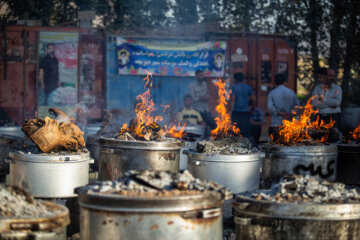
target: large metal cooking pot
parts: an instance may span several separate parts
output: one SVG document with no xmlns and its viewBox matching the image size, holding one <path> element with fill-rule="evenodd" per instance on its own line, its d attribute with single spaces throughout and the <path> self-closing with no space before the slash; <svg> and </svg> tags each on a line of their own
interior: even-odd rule
<svg viewBox="0 0 360 240">
<path fill-rule="evenodd" d="M 222 199 L 219 193 L 211 192 L 201 194 L 190 196 L 156 197 L 131 197 L 116 195 L 86 194 L 86 195 L 79 193 L 80 217 L 80 233 L 81 239 L 104 240 L 102 239 L 113 240 L 124 239 L 129 240 L 150 239 L 154 240 L 173 239 L 212 240 L 222 240 Z"/>
<path fill-rule="evenodd" d="M 360 233 L 360 203 L 352 204 L 317 204 L 308 202 L 298 203 L 280 203 L 269 201 L 252 199 L 242 196 L 236 196 L 233 206 L 234 219 L 236 232 L 236 240 L 276 240 L 280 239 L 293 240 L 303 240 L 334 239 L 338 240 L 359 239 Z"/>
<path fill-rule="evenodd" d="M 180 157 L 179 169 L 182 170 L 186 170 L 188 166 L 188 160 L 187 153 L 189 150 L 196 149 L 197 143 L 197 141 L 193 142 L 189 141 L 184 141 L 184 146 L 181 148 Z"/>
<path fill-rule="evenodd" d="M 260 148 L 264 155 L 262 159 L 262 171 L 261 176 L 264 181 L 270 183 L 274 181 L 277 181 L 286 174 L 297 174 L 310 175 L 318 179 L 325 179 L 333 181 L 335 180 L 336 172 L 336 163 L 338 154 L 336 145 L 323 145 L 301 146 L 291 146 L 269 145 L 261 145 Z"/>
<path fill-rule="evenodd" d="M 99 138 L 100 148 L 99 175 L 99 180 L 112 180 L 117 179 L 123 176 L 123 173 L 129 170 L 143 170 L 148 169 L 164 171 L 178 172 L 179 168 L 180 151 L 182 144 L 180 141 L 168 142 L 157 142 L 149 141 L 151 142 L 139 141 L 125 141 L 108 138 Z"/>
<path fill-rule="evenodd" d="M 66 207 L 61 205 L 46 201 L 40 201 L 44 204 L 49 208 L 50 208 L 57 212 L 52 216 L 46 217 L 38 217 L 34 218 L 28 217 L 24 218 L 18 217 L 19 218 L 11 217 L 0 217 L 0 239 L 5 240 L 26 240 L 30 239 L 43 240 L 66 240 L 66 227 L 70 222 L 69 217 L 69 213 Z"/>
<path fill-rule="evenodd" d="M 4 126 L 0 126 L 0 135 L 7 135 L 16 137 L 20 138 L 25 139 L 25 135 L 22 131 L 20 126 L 14 126 L 8 127 Z"/>
<path fill-rule="evenodd" d="M 96 133 L 95 135 L 91 135 L 87 137 L 86 146 L 90 153 L 90 157 L 94 159 L 94 164 L 90 166 L 93 168 L 91 169 L 98 170 L 98 165 L 100 157 L 100 146 L 99 142 L 100 136 L 99 137 Z"/>
<path fill-rule="evenodd" d="M 81 128 L 84 133 L 84 139 L 86 139 L 86 141 L 88 137 L 93 135 L 97 134 L 97 133 L 101 128 L 101 124 L 89 124 Z"/>
<path fill-rule="evenodd" d="M 356 145 L 352 145 L 342 144 L 338 146 L 338 156 L 336 174 L 336 179 L 346 184 L 360 184 L 360 146 Z"/>
<path fill-rule="evenodd" d="M 31 193 L 34 197 L 43 198 L 62 198 L 75 197 L 74 189 L 81 186 L 87 185 L 89 180 L 89 170 L 90 154 L 88 153 L 71 154 L 65 155 L 39 154 L 27 154 L 10 152 L 10 185 L 20 187 Z"/>
<path fill-rule="evenodd" d="M 199 138 L 204 138 L 205 134 L 205 127 L 201 125 L 196 125 L 194 126 L 186 126 L 184 130 L 185 132 L 194 134 L 199 135 Z M 177 128 L 180 129 L 181 129 L 181 127 Z"/>
<path fill-rule="evenodd" d="M 1 135 L 0 133 L 0 182 L 4 182 L 5 180 L 5 176 L 9 174 L 9 165 L 7 161 L 6 160 L 9 156 L 9 151 L 10 153 L 12 147 L 14 147 L 18 145 L 22 146 L 24 141 L 24 139 L 10 135 Z"/>
<path fill-rule="evenodd" d="M 194 177 L 206 180 L 210 180 L 218 183 L 228 188 L 233 192 L 236 193 L 258 189 L 259 184 L 261 163 L 260 160 L 260 154 L 229 155 L 209 155 L 192 151 L 187 151 L 188 159 L 188 170 L 192 173 Z"/>
</svg>

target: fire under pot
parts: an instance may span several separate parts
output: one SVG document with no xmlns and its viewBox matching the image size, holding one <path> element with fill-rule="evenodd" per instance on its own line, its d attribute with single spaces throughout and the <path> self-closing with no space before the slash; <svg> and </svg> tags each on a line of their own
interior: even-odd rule
<svg viewBox="0 0 360 240">
<path fill-rule="evenodd" d="M 261 145 L 260 148 L 263 153 L 262 158 L 262 168 L 261 177 L 265 184 L 270 184 L 275 181 L 277 181 L 285 175 L 288 174 L 296 174 L 309 175 L 319 179 L 325 179 L 331 181 L 335 181 L 336 171 L 336 165 L 338 154 L 337 145 L 290 146 L 270 145 Z"/>
<path fill-rule="evenodd" d="M 176 140 L 163 142 L 147 141 L 127 141 L 110 138 L 99 138 L 100 148 L 99 175 L 99 180 L 114 180 L 123 176 L 123 173 L 129 170 L 146 170 L 168 171 L 176 173 L 179 169 L 180 151 L 183 144 L 179 141 Z"/>
<path fill-rule="evenodd" d="M 66 198 L 78 196 L 74 192 L 75 188 L 88 184 L 89 180 L 89 164 L 91 161 L 89 152 L 62 154 L 43 153 L 39 154 L 33 154 L 14 152 L 10 152 L 10 185 L 20 187 L 31 193 L 34 197 L 41 198 Z"/>
</svg>

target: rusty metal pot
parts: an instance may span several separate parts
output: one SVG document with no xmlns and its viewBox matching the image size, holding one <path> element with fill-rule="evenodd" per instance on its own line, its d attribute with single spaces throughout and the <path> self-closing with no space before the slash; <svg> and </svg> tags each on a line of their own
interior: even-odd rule
<svg viewBox="0 0 360 240">
<path fill-rule="evenodd" d="M 158 197 L 132 197 L 117 195 L 91 194 L 83 194 L 79 193 L 80 217 L 80 231 L 81 239 L 104 240 L 102 239 L 113 240 L 123 239 L 132 240 L 147 239 L 160 240 L 165 239 L 222 240 L 222 210 L 221 208 L 223 201 L 219 193 L 211 192 L 188 196 Z"/>
<path fill-rule="evenodd" d="M 180 151 L 182 144 L 180 141 L 168 142 L 157 142 L 149 141 L 151 142 L 139 141 L 125 141 L 107 138 L 99 138 L 100 148 L 99 175 L 99 180 L 112 180 L 117 179 L 123 176 L 123 173 L 129 170 L 140 170 L 149 169 L 163 171 L 179 172 Z"/>
<path fill-rule="evenodd" d="M 336 172 L 336 163 L 338 154 L 336 145 L 322 145 L 300 146 L 291 146 L 269 145 L 260 145 L 260 149 L 263 153 L 262 158 L 262 167 L 261 178 L 266 182 L 270 183 L 274 181 L 277 181 L 286 174 L 297 174 L 310 175 L 318 179 L 335 180 Z"/>
<path fill-rule="evenodd" d="M 0 217 L 0 239 L 5 240 L 26 240 L 30 239 L 53 240 L 66 240 L 66 227 L 70 222 L 69 216 L 69 212 L 67 208 L 61 205 L 46 201 L 40 201 L 44 204 L 49 208 L 54 209 L 54 215 L 47 217 L 22 217 Z"/>
<path fill-rule="evenodd" d="M 236 236 L 236 240 L 276 240 L 280 239 L 293 240 L 316 240 L 320 239 L 339 240 L 358 239 L 360 235 L 360 203 L 338 204 L 317 204 L 309 202 L 295 203 L 280 203 L 263 200 L 257 200 L 237 195 L 233 204 L 233 208 Z"/>
</svg>

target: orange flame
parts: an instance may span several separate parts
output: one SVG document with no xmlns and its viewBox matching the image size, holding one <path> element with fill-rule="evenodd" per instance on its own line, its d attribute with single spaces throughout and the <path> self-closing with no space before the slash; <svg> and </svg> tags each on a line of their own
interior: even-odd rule
<svg viewBox="0 0 360 240">
<path fill-rule="evenodd" d="M 226 91 L 225 84 L 226 86 L 226 82 L 219 79 L 215 84 L 215 85 L 218 89 L 218 104 L 216 107 L 217 116 L 215 120 L 217 127 L 211 131 L 211 135 L 213 139 L 215 139 L 228 136 L 231 133 L 235 135 L 240 135 L 240 129 L 236 127 L 236 125 L 235 124 L 231 122 L 231 118 L 229 113 L 227 111 L 227 101 L 230 97 L 230 93 Z"/>
<path fill-rule="evenodd" d="M 150 92 L 150 87 L 152 87 L 151 77 L 152 79 L 152 73 L 147 72 L 147 76 L 143 80 L 146 82 L 144 87 L 148 89 L 143 93 L 138 95 L 136 99 L 141 100 L 136 106 L 135 109 L 136 117 L 129 126 L 125 123 L 120 130 L 119 134 L 124 134 L 122 133 L 128 132 L 136 138 L 142 139 L 153 130 L 160 130 L 158 122 L 163 120 L 163 116 L 157 116 L 153 117 L 152 113 L 156 110 L 155 105 Z M 183 129 L 179 131 L 176 130 L 176 126 L 174 125 L 175 129 L 171 128 L 167 131 L 164 132 L 164 136 L 165 135 L 176 138 L 180 137 L 179 138 L 183 136 Z"/>
<path fill-rule="evenodd" d="M 186 124 L 185 124 L 182 126 L 181 127 L 179 123 L 177 126 L 174 124 L 172 124 L 167 131 L 166 135 L 170 137 L 177 138 L 183 138 L 183 137 L 185 133 Z M 180 130 L 177 129 L 180 128 Z"/>
<path fill-rule="evenodd" d="M 298 117 L 293 117 L 291 121 L 284 119 L 282 122 L 283 126 L 280 126 L 279 139 L 275 139 L 275 137 L 271 136 L 274 142 L 283 143 L 281 144 L 291 145 L 299 142 L 305 140 L 312 139 L 308 131 L 315 130 L 324 130 L 323 136 L 317 141 L 322 142 L 327 141 L 329 133 L 328 129 L 332 128 L 335 123 L 336 122 L 331 119 L 327 125 L 323 120 L 320 121 L 318 115 L 315 121 L 311 120 L 314 115 L 318 113 L 318 111 L 314 110 L 313 106 L 311 103 L 315 96 L 308 100 L 304 107 L 297 107 L 302 110 L 303 110 L 301 115 Z"/>
<path fill-rule="evenodd" d="M 360 139 L 360 122 L 357 127 L 352 131 L 350 131 L 351 138 L 353 138 L 355 140 L 359 141 Z"/>
</svg>

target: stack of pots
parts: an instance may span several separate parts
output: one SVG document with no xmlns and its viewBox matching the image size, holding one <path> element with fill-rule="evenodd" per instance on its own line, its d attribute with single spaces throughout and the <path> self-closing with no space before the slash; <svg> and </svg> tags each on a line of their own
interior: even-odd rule
<svg viewBox="0 0 360 240">
<path fill-rule="evenodd" d="M 180 141 L 165 142 L 143 141 L 126 141 L 109 138 L 99 138 L 100 148 L 99 175 L 99 180 L 114 180 L 123 176 L 123 173 L 129 170 L 143 170 L 145 169 L 163 171 L 168 171 L 176 173 L 179 169 L 180 151 L 182 144 Z"/>
</svg>

